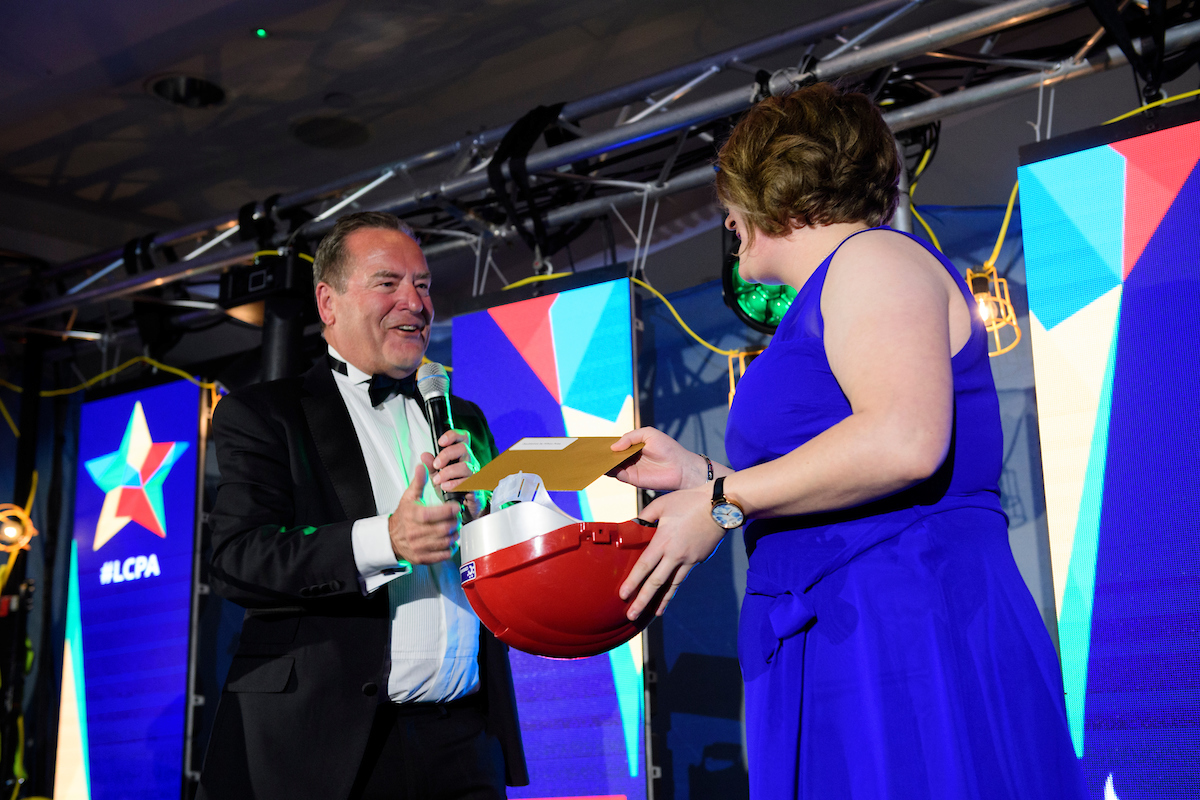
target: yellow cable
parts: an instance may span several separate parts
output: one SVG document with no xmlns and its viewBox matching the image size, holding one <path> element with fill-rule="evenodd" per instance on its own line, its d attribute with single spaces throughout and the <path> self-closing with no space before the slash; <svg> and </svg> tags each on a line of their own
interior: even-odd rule
<svg viewBox="0 0 1200 800">
<path fill-rule="evenodd" d="M 19 553 L 21 549 L 15 549 L 9 552 L 7 562 L 0 567 L 0 591 L 2 591 L 9 578 Z"/>
<path fill-rule="evenodd" d="M 12 769 L 15 785 L 11 800 L 16 800 L 20 789 L 28 778 L 28 774 L 24 763 L 25 737 L 23 715 L 18 715 L 16 725 L 17 731 L 17 746 L 14 756 Z"/>
<path fill-rule="evenodd" d="M 509 284 L 503 287 L 502 291 L 513 289 L 533 283 L 565 277 L 572 275 L 573 273 L 564 272 L 542 275 L 533 275 Z"/>
<path fill-rule="evenodd" d="M 919 178 L 927 166 L 932 155 L 933 149 L 928 147 L 924 152 L 920 161 L 914 173 L 914 179 Z"/>
<path fill-rule="evenodd" d="M 918 179 L 928 164 L 932 151 L 931 149 L 927 149 L 923 155 L 917 167 L 914 172 L 913 181 L 910 185 L 908 191 L 909 208 L 913 216 L 921 225 L 929 236 L 930 240 L 939 251 L 942 251 L 940 243 L 932 229 L 923 217 L 917 210 L 913 198 Z"/>
<path fill-rule="evenodd" d="M 910 210 L 915 219 L 919 222 L 928 234 L 933 245 L 942 253 L 942 249 L 939 241 L 931 228 L 925 220 L 916 209 L 916 206 L 910 206 Z"/>
<path fill-rule="evenodd" d="M 984 264 L 985 267 L 994 267 L 999 255 L 1010 221 L 1016 199 L 1018 195 L 1019 181 L 1014 183 L 1010 196 L 1000 232 L 991 255 Z"/>
<path fill-rule="evenodd" d="M 1197 89 L 1148 103 L 1126 113 L 1102 123 L 1104 125 L 1112 124 L 1130 117 L 1143 111 L 1151 109 L 1164 104 L 1173 102 L 1195 96 L 1200 95 L 1200 89 Z"/>
<path fill-rule="evenodd" d="M 12 391 L 16 393 L 20 393 L 23 391 L 21 387 L 1 378 L 0 381 L 0 386 L 7 388 Z"/>
<path fill-rule="evenodd" d="M 212 389 L 216 387 L 215 383 L 200 381 L 185 371 L 144 356 L 136 356 L 116 367 L 100 374 L 76 386 L 68 388 L 42 391 L 40 396 L 47 397 L 62 396 L 87 389 L 99 382 L 139 363 L 143 363 L 158 369 L 181 377 L 202 388 Z"/>
<path fill-rule="evenodd" d="M 716 353 L 723 355 L 736 355 L 742 351 L 735 350 L 723 350 L 712 345 L 696 334 L 684 321 L 667 298 L 649 284 L 637 278 L 631 278 L 633 283 L 648 290 L 664 303 L 684 330 L 688 334 L 703 346 Z M 534 275 L 507 285 L 504 290 L 511 289 L 537 282 L 568 276 L 573 273 L 556 273 L 547 275 Z"/>
<path fill-rule="evenodd" d="M 286 254 L 286 252 L 281 252 L 278 250 L 261 250 L 253 253 L 251 258 L 257 258 L 261 256 L 282 256 Z M 313 257 L 307 254 L 299 252 L 295 255 L 311 263 L 315 263 Z"/>
<path fill-rule="evenodd" d="M 20 436 L 20 431 L 2 400 L 0 400 L 0 415 L 2 415 L 9 426 L 13 433 L 14 437 L 19 438 Z"/>
<path fill-rule="evenodd" d="M 27 501 L 25 505 L 25 514 L 28 516 L 31 512 L 32 506 L 38 485 L 38 473 L 36 469 L 32 471 L 31 482 L 31 486 Z"/>
<path fill-rule="evenodd" d="M 932 153 L 932 149 L 926 149 L 913 174 L 909 189 L 910 205 L 912 195 L 915 190 L 918 181 L 929 162 Z"/>
<path fill-rule="evenodd" d="M 725 350 L 714 346 L 700 337 L 687 325 L 667 298 L 651 285 L 637 278 L 631 278 L 632 282 L 648 290 L 665 304 L 685 332 L 702 345 L 713 352 L 726 356 L 737 355 L 743 351 L 737 350 Z"/>
</svg>

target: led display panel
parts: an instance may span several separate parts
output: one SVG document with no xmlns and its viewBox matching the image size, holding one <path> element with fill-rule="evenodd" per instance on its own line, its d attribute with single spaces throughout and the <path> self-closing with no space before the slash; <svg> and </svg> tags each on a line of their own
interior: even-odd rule
<svg viewBox="0 0 1200 800">
<path fill-rule="evenodd" d="M 200 393 L 195 385 L 182 381 L 85 403 L 81 411 L 74 525 L 72 543 L 54 796 L 58 800 L 159 800 L 182 796 L 185 722 L 194 557 Z"/>
<path fill-rule="evenodd" d="M 618 279 L 496 306 L 453 318 L 451 391 L 478 404 L 484 412 L 501 452 L 523 437 L 612 436 L 623 434 L 635 427 L 635 398 L 630 280 Z M 578 660 L 550 660 L 515 651 L 511 652 L 523 737 L 531 775 L 531 786 L 509 789 L 510 798 L 646 798 L 645 731 L 642 636 L 605 654 Z M 605 476 L 582 492 L 550 493 L 563 512 L 591 521 L 622 521 L 637 517 L 636 490 Z"/>
<path fill-rule="evenodd" d="M 1048 521 L 1068 719 L 1073 740 L 1095 798 L 1200 797 L 1200 648 L 1196 634 L 1200 610 L 1200 282 L 1200 123 L 1193 109 L 1139 119 L 1023 148 L 1019 179 L 1034 364 Z"/>
</svg>

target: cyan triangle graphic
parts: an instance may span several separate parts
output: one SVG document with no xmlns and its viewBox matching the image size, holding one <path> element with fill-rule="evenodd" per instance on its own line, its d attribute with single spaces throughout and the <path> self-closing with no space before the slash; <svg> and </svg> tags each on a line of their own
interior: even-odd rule
<svg viewBox="0 0 1200 800">
<path fill-rule="evenodd" d="M 627 278 L 612 282 L 563 293 L 555 306 L 554 312 L 565 298 L 577 291 L 600 309 L 599 319 L 593 322 L 588 340 L 575 339 L 570 346 L 584 345 L 583 356 L 577 363 L 569 388 L 563 388 L 562 405 L 610 421 L 616 421 L 629 393 L 627 376 L 632 377 L 632 340 L 629 283 Z M 557 349 L 559 332 L 574 324 L 569 318 L 553 319 Z"/>
<path fill-rule="evenodd" d="M 170 471 L 171 466 L 179 459 L 188 446 L 189 442 L 174 442 L 170 451 L 144 485 L 145 493 L 157 520 L 165 527 L 166 520 L 162 486 Z"/>
<path fill-rule="evenodd" d="M 1123 274 L 1123 259 L 1125 184 L 1125 157 L 1110 147 L 1101 146 L 1028 165 L 1027 171 L 1035 177 L 1067 218 L 1071 220 L 1091 248 L 1119 279 Z"/>
<path fill-rule="evenodd" d="M 1109 345 L 1109 356 L 1095 419 L 1066 582 L 1059 619 L 1059 636 L 1068 724 L 1077 757 L 1083 758 L 1085 709 L 1099 533 L 1108 449 L 1108 439 L 1120 317 L 1118 311 Z"/>
<path fill-rule="evenodd" d="M 614 287 L 614 283 L 607 282 L 562 293 L 550 310 L 561 396 L 564 400 L 568 396 L 591 339 Z"/>
<path fill-rule="evenodd" d="M 627 644 L 618 646 L 608 653 L 612 670 L 625 743 L 630 777 L 637 777 L 642 749 L 640 737 L 643 727 L 643 712 L 644 688 L 641 674 L 634 663 L 630 648 Z"/>
<path fill-rule="evenodd" d="M 1030 308 L 1048 331 L 1121 283 L 1122 207 L 1103 212 L 1112 220 L 1115 252 L 1109 242 L 1107 257 L 1098 251 L 1044 185 L 1042 176 L 1032 169 L 1039 164 L 1019 168 L 1022 228 Z M 1072 180 L 1071 176 L 1053 172 L 1049 177 L 1060 182 Z"/>
<path fill-rule="evenodd" d="M 124 447 L 118 451 L 94 458 L 85 462 L 85 466 L 95 483 L 104 491 L 119 486 L 140 486 L 140 478 L 136 470 L 127 464 L 126 458 L 127 454 Z"/>
<path fill-rule="evenodd" d="M 82 638 L 81 608 L 79 586 L 78 545 L 76 540 L 71 541 L 71 557 L 68 582 L 68 598 L 65 631 L 65 647 L 71 651 L 75 683 L 74 687 L 64 687 L 62 702 L 75 702 L 77 706 L 82 763 L 88 797 L 91 798 L 89 740 Z"/>
</svg>

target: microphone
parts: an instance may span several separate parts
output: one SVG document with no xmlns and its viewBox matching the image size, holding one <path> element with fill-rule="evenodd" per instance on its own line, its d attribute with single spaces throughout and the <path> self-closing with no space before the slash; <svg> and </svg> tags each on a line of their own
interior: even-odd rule
<svg viewBox="0 0 1200 800">
<path fill-rule="evenodd" d="M 433 439 L 433 451 L 435 456 L 441 452 L 439 441 L 442 435 L 454 427 L 452 414 L 449 401 L 449 378 L 444 367 L 437 362 L 429 362 L 421 365 L 416 374 L 417 387 L 424 402 L 427 419 L 430 425 Z M 463 514 L 467 513 L 463 492 L 443 492 L 445 499 L 459 502 L 463 509 Z"/>
<path fill-rule="evenodd" d="M 441 448 L 438 443 L 442 435 L 453 428 L 453 420 L 448 398 L 449 392 L 449 379 L 444 367 L 437 362 L 430 362 L 421 365 L 416 374 L 417 387 L 425 404 L 426 415 L 433 435 L 434 456 L 439 455 Z"/>
</svg>

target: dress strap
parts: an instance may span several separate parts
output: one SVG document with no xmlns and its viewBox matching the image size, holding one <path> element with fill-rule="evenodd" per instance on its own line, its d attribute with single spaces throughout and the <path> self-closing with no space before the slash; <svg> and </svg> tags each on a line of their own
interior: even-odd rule
<svg viewBox="0 0 1200 800">
<path fill-rule="evenodd" d="M 969 309 L 975 306 L 975 300 L 964 277 L 947 257 L 931 243 L 922 238 L 907 232 L 881 226 L 905 236 L 922 246 L 928 252 L 943 265 L 955 281 L 968 304 Z"/>
</svg>

